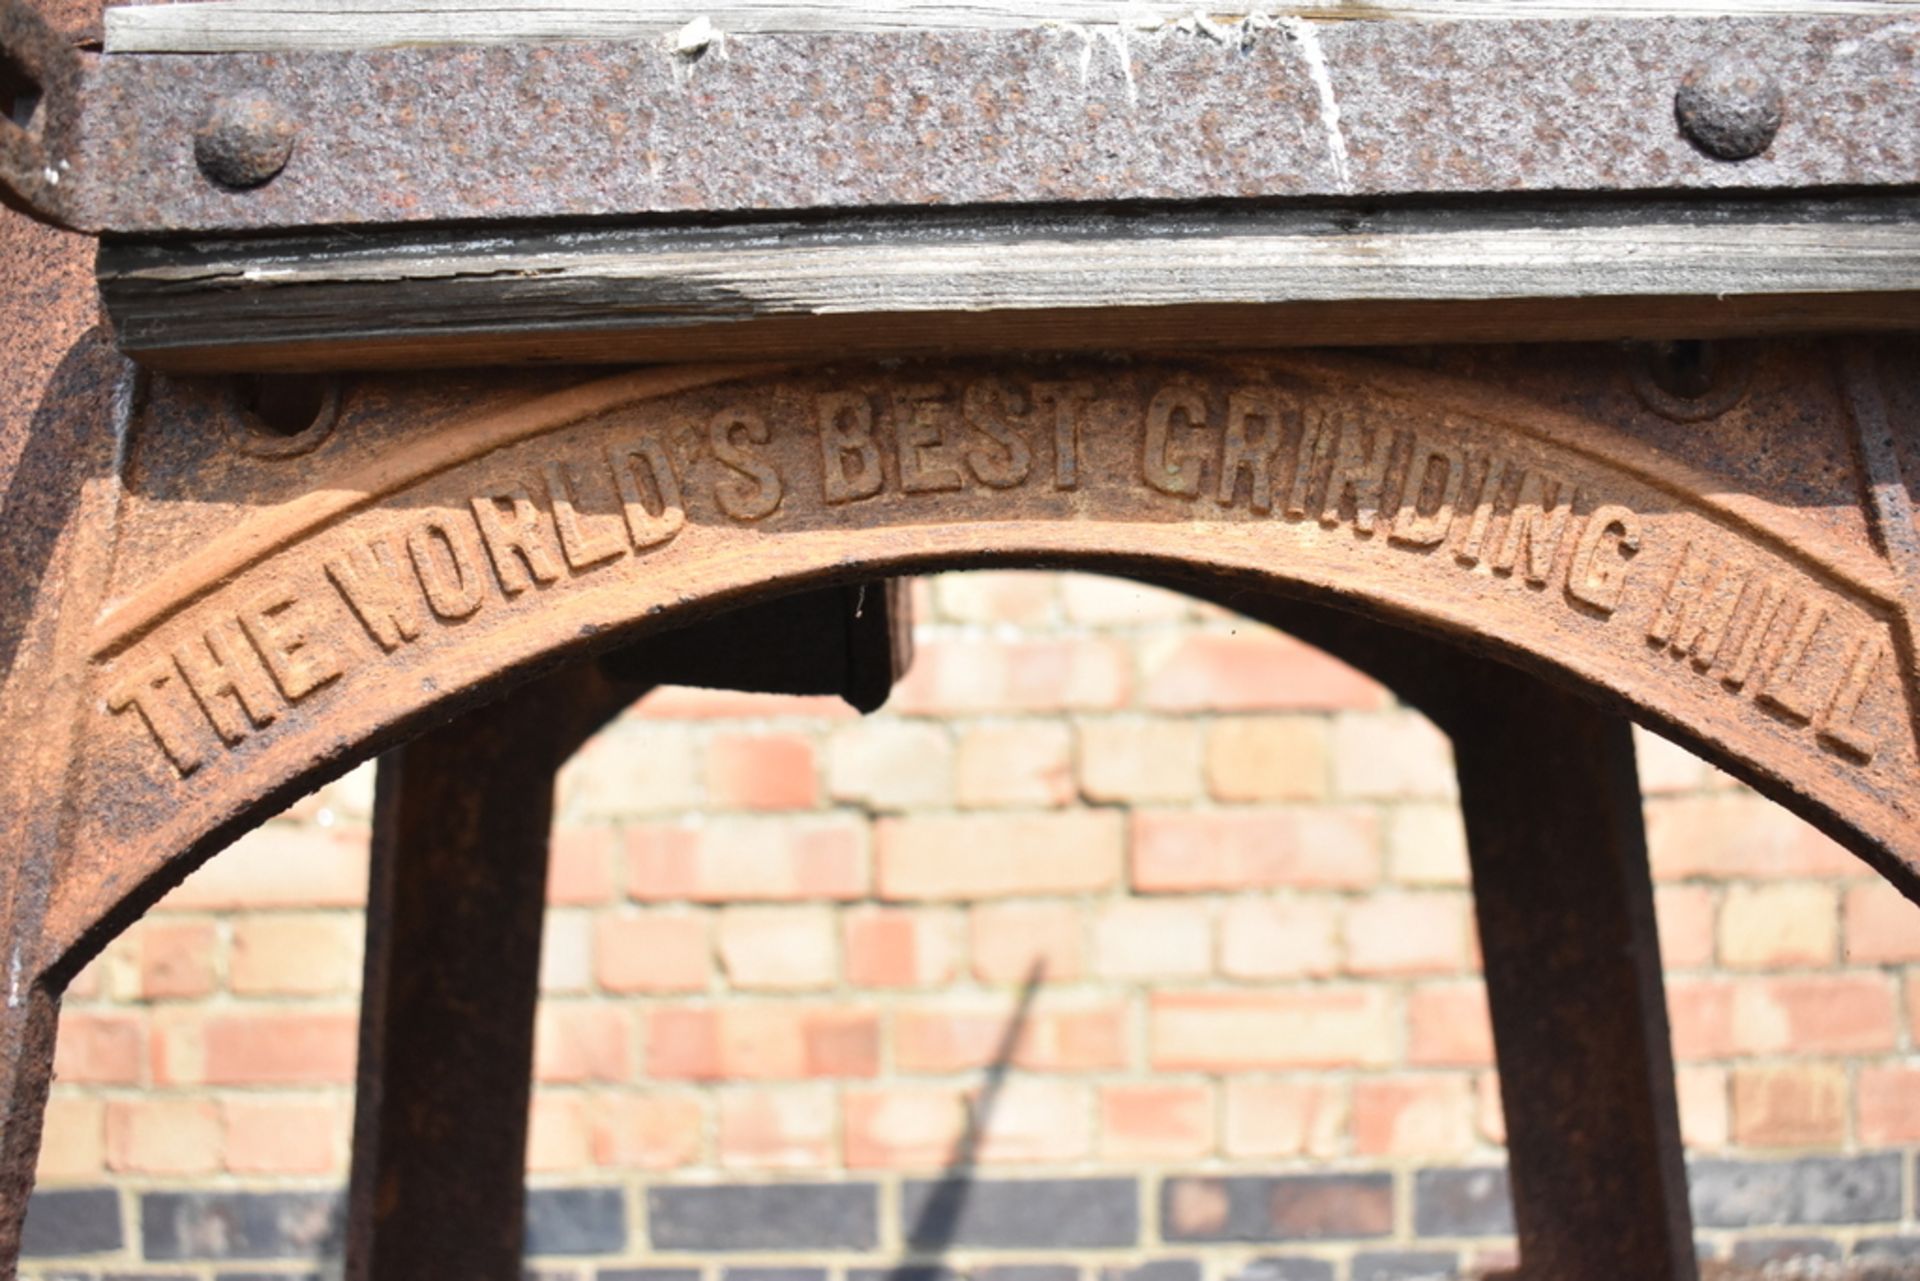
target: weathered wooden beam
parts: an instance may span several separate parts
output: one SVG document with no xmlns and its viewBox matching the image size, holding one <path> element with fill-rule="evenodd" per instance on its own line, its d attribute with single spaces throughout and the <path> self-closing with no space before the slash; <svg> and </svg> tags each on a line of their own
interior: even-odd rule
<svg viewBox="0 0 1920 1281">
<path fill-rule="evenodd" d="M 420 232 L 199 243 L 118 241 L 102 248 L 98 279 L 123 350 L 154 366 L 193 370 L 383 366 L 535 359 L 615 360 L 784 352 L 823 341 L 859 348 L 1180 346 L 1719 336 L 1798 330 L 1908 327 L 1920 298 L 1920 200 L 1903 196 L 1830 201 L 1538 203 L 1476 210 L 1436 208 L 1114 212 L 1019 211 L 875 215 L 702 227 L 549 228 L 502 234 Z"/>
<path fill-rule="evenodd" d="M 107 50 L 116 53 L 226 52 L 361 48 L 426 43 L 490 43 L 675 38 L 702 18 L 712 32 L 741 34 L 986 28 L 1013 29 L 1045 25 L 1076 25 L 1142 33 L 1180 24 L 1194 30 L 1225 29 L 1240 19 L 1391 20 L 1773 15 L 1881 15 L 1913 8 L 1917 0 L 1623 0 L 1604 6 L 1589 0 L 1319 0 L 1224 0 L 1197 7 L 1188 0 L 878 0 L 844 4 L 813 0 L 717 0 L 713 3 L 635 4 L 625 0 L 509 0 L 484 5 L 455 0 L 202 0 L 198 3 L 113 7 L 106 11 Z"/>
</svg>

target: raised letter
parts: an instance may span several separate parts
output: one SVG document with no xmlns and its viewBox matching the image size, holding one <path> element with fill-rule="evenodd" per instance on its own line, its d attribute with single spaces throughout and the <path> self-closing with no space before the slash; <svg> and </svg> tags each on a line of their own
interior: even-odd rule
<svg viewBox="0 0 1920 1281">
<path fill-rule="evenodd" d="M 779 507 L 783 497 L 783 483 L 777 471 L 767 462 L 741 445 L 736 433 L 749 444 L 766 445 L 771 439 L 770 428 L 758 414 L 743 408 L 730 408 L 717 413 L 709 424 L 709 443 L 715 457 L 738 476 L 715 484 L 715 498 L 723 512 L 733 519 L 747 521 L 763 518 Z"/>
<path fill-rule="evenodd" d="M 174 659 L 191 693 L 222 740 L 230 746 L 241 742 L 252 729 L 272 724 L 280 709 L 269 678 L 233 620 L 220 620 L 206 630 L 201 641 L 190 640 L 176 649 Z"/>
<path fill-rule="evenodd" d="M 1502 458 L 1489 455 L 1484 462 L 1481 482 L 1471 516 L 1456 543 L 1454 554 L 1459 563 L 1470 566 L 1478 565 L 1483 555 L 1486 539 L 1491 526 L 1500 490 L 1507 476 L 1507 466 Z"/>
<path fill-rule="evenodd" d="M 960 471 L 944 454 L 945 441 L 936 414 L 944 405 L 945 388 L 936 384 L 905 387 L 895 398 L 896 440 L 901 489 L 910 493 L 954 491 L 964 487 L 964 478 Z"/>
<path fill-rule="evenodd" d="M 1570 565 L 1566 590 L 1571 597 L 1610 615 L 1618 608 L 1625 587 L 1627 562 L 1639 551 L 1640 531 L 1637 515 L 1625 506 L 1609 504 L 1598 507 L 1588 519 L 1579 539 Z M 1611 554 L 1604 557 L 1599 553 L 1604 539 L 1611 543 Z"/>
<path fill-rule="evenodd" d="M 1354 511 L 1353 522 L 1356 533 L 1369 537 L 1376 531 L 1384 495 L 1384 486 L 1394 438 L 1384 426 L 1367 430 L 1356 423 L 1341 433 L 1320 519 L 1324 526 L 1331 527 L 1339 523 L 1346 500 L 1351 495 Z"/>
<path fill-rule="evenodd" d="M 1143 475 L 1149 485 L 1163 493 L 1175 496 L 1192 497 L 1198 494 L 1203 477 L 1204 465 L 1197 459 L 1175 456 L 1171 446 L 1170 434 L 1177 414 L 1188 429 L 1205 429 L 1207 405 L 1199 390 L 1188 386 L 1174 385 L 1160 389 L 1148 406 L 1144 442 Z"/>
<path fill-rule="evenodd" d="M 240 612 L 240 622 L 261 655 L 286 701 L 294 703 L 341 675 L 342 669 L 333 650 L 314 636 L 308 608 L 298 595 L 286 585 L 276 585 L 250 600 Z"/>
<path fill-rule="evenodd" d="M 1401 503 L 1392 524 L 1388 539 L 1395 544 L 1417 547 L 1437 546 L 1444 541 L 1452 525 L 1466 469 L 1465 457 L 1457 446 L 1436 443 L 1416 435 L 1411 448 Z"/>
<path fill-rule="evenodd" d="M 195 743 L 188 719 L 181 714 L 168 689 L 176 677 L 175 666 L 164 657 L 153 661 L 111 691 L 107 699 L 108 709 L 117 714 L 131 708 L 135 710 L 168 760 L 182 777 L 190 775 L 203 763 L 203 758 Z"/>
<path fill-rule="evenodd" d="M 672 540 L 685 525 L 686 514 L 677 476 L 665 451 L 650 435 L 628 443 L 610 446 L 608 456 L 620 495 L 632 544 L 637 551 Z M 651 485 L 652 495 L 659 509 L 656 515 L 649 505 L 648 486 L 641 482 L 635 463 L 643 465 Z"/>
<path fill-rule="evenodd" d="M 562 567 L 549 548 L 541 524 L 541 513 L 526 487 L 515 482 L 498 493 L 472 498 L 471 506 L 504 593 L 517 596 L 535 583 L 551 583 L 560 577 Z"/>
<path fill-rule="evenodd" d="M 1859 714 L 1877 671 L 1887 652 L 1885 641 L 1878 635 L 1870 635 L 1856 641 L 1843 678 L 1822 717 L 1818 732 L 1821 738 L 1863 764 L 1871 762 L 1878 748 L 1878 733 L 1859 723 Z"/>
<path fill-rule="evenodd" d="M 1714 664 L 1743 600 L 1747 571 L 1699 553 L 1690 543 L 1684 550 L 1648 630 L 1649 641 L 1669 647 L 1674 653 L 1689 656 L 1697 669 L 1704 671 Z"/>
<path fill-rule="evenodd" d="M 1093 396 L 1093 387 L 1084 381 L 1041 382 L 1034 385 L 1033 394 L 1036 405 L 1051 406 L 1053 410 L 1054 488 L 1063 491 L 1076 489 L 1078 485 L 1079 464 L 1079 435 L 1078 426 L 1081 406 Z"/>
<path fill-rule="evenodd" d="M 409 532 L 406 541 L 411 561 L 431 609 L 441 619 L 452 621 L 471 616 L 482 602 L 484 589 L 477 545 L 469 524 L 464 519 L 450 521 L 440 516 L 427 516 Z M 443 550 L 444 557 L 435 555 L 436 544 Z"/>
<path fill-rule="evenodd" d="M 405 585 L 393 548 L 385 537 L 363 544 L 350 545 L 345 553 L 325 562 L 326 573 L 367 632 L 385 652 L 390 652 L 417 637 L 422 626 L 414 597 Z"/>
<path fill-rule="evenodd" d="M 571 469 L 567 462 L 555 459 L 547 462 L 543 468 L 563 556 L 571 569 L 577 572 L 620 556 L 626 552 L 626 542 L 617 529 L 603 529 L 597 536 L 586 526 L 574 502 Z"/>
<path fill-rule="evenodd" d="M 834 505 L 877 495 L 884 482 L 879 450 L 872 438 L 873 424 L 872 408 L 868 398 L 860 393 L 823 393 L 817 398 L 816 412 L 822 455 L 824 501 Z"/>
<path fill-rule="evenodd" d="M 1221 507 L 1232 507 L 1242 472 L 1249 476 L 1250 508 L 1263 515 L 1272 509 L 1271 465 L 1283 437 L 1276 396 L 1268 389 L 1242 389 L 1230 393 L 1216 498 Z M 1256 422 L 1259 429 L 1249 431 Z"/>
<path fill-rule="evenodd" d="M 966 448 L 964 455 L 968 468 L 979 481 L 995 489 L 1013 488 L 1024 482 L 1030 473 L 1032 460 L 1031 450 L 1023 436 L 1007 419 L 1006 405 L 1010 394 L 1007 385 L 999 379 L 988 378 L 969 383 L 963 393 L 962 410 L 968 425 L 994 443 L 992 447 L 976 441 Z"/>
<path fill-rule="evenodd" d="M 1571 484 L 1529 469 L 1524 475 L 1492 568 L 1508 574 L 1518 567 L 1527 582 L 1543 586 L 1551 577 L 1577 495 Z"/>
<path fill-rule="evenodd" d="M 1806 677 L 1805 660 L 1823 626 L 1830 617 L 1829 606 L 1810 596 L 1801 602 L 1793 626 L 1781 651 L 1769 668 L 1757 693 L 1758 700 L 1800 724 L 1809 724 L 1820 709 L 1810 692 L 1803 688 Z"/>
</svg>

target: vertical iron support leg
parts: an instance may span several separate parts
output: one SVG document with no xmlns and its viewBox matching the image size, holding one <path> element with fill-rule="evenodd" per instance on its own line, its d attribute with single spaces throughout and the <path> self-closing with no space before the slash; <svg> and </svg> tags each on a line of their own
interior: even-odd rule
<svg viewBox="0 0 1920 1281">
<path fill-rule="evenodd" d="M 1451 718 L 1507 1130 L 1522 1275 L 1528 1281 L 1694 1281 L 1697 1275 L 1642 813 L 1629 726 L 1622 718 L 1525 675 L 1488 665 L 1475 675 L 1475 697 L 1461 700 L 1462 714 Z"/>
</svg>

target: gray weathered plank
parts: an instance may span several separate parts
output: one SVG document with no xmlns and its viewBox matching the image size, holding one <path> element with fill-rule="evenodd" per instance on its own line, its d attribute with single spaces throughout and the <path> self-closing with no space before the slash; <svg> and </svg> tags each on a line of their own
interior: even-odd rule
<svg viewBox="0 0 1920 1281">
<path fill-rule="evenodd" d="M 388 345 L 420 355 L 433 350 L 616 359 L 698 329 L 806 318 L 1028 318 L 1097 312 L 1145 317 L 1181 308 L 1425 308 L 1437 339 L 1450 334 L 1434 305 L 1480 304 L 1497 337 L 1502 308 L 1514 339 L 1535 336 L 1543 303 L 1579 320 L 1559 336 L 1598 336 L 1625 323 L 1644 300 L 1686 300 L 1698 329 L 1912 325 L 1920 292 L 1920 199 L 1898 198 L 1797 204 L 1546 206 L 1491 212 L 1417 210 L 893 215 L 699 228 L 641 227 L 492 234 L 415 233 L 180 245 L 108 244 L 100 259 L 100 285 L 124 349 L 155 364 L 200 367 L 365 361 Z M 1736 303 L 1770 299 L 1763 316 Z M 1394 341 L 1410 341 L 1403 324 L 1386 326 Z M 1851 298 L 1837 314 L 1818 299 Z M 1349 324 L 1341 341 L 1368 340 Z"/>
<path fill-rule="evenodd" d="M 544 43 L 577 40 L 703 40 L 728 34 L 985 28 L 1012 29 L 1059 24 L 1142 32 L 1173 25 L 1219 32 L 1224 39 L 1239 20 L 1428 20 L 1756 15 L 1887 15 L 1920 10 L 1920 0 L 1567 0 L 1224 0 L 1200 5 L 1162 0 L 870 0 L 845 4 L 824 0 L 716 0 L 710 3 L 650 3 L 645 0 L 201 0 L 195 3 L 118 6 L 105 11 L 106 49 L 115 53 L 194 53 L 372 48 L 428 44 Z"/>
</svg>

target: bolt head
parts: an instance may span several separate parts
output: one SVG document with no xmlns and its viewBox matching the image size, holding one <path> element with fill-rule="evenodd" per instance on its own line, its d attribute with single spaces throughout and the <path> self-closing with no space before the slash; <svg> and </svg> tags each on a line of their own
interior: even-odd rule
<svg viewBox="0 0 1920 1281">
<path fill-rule="evenodd" d="M 194 135 L 194 155 L 199 168 L 211 181 L 230 189 L 247 189 L 261 186 L 282 172 L 290 157 L 298 130 L 292 118 L 276 103 L 263 95 L 240 95 L 217 100 L 204 115 Z"/>
<path fill-rule="evenodd" d="M 1728 54 L 1700 65 L 1686 76 L 1675 96 L 1676 119 L 1691 142 L 1704 153 L 1721 160 L 1740 161 L 1759 156 L 1770 146 L 1782 122 L 1783 96 L 1779 86 L 1749 60 Z"/>
</svg>

